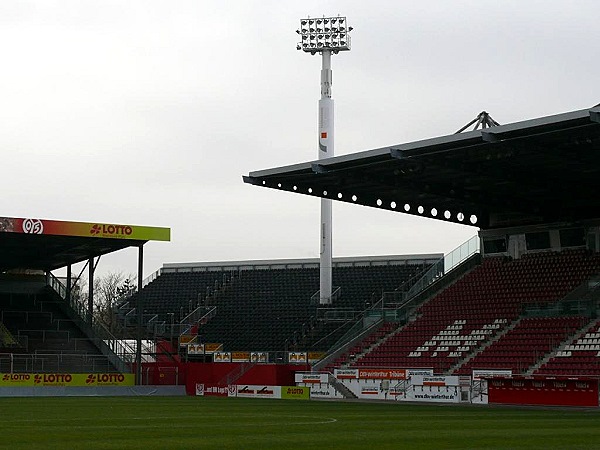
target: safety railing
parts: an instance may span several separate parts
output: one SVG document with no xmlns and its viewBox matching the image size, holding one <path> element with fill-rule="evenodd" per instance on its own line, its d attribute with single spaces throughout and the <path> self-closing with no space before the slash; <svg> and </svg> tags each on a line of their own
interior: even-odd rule
<svg viewBox="0 0 600 450">
<path fill-rule="evenodd" d="M 13 353 L 0 353 L 0 373 L 84 373 L 88 372 L 93 373 L 108 373 L 115 372 L 115 368 L 107 356 L 100 355 L 57 353 L 35 353 L 31 354 Z"/>
<path fill-rule="evenodd" d="M 322 359 L 313 366 L 313 370 L 320 370 L 328 365 L 329 363 L 349 349 L 352 345 L 360 340 L 369 334 L 379 326 L 382 322 L 381 317 L 376 317 L 372 319 L 366 315 L 361 318 L 339 339 L 330 347 L 326 357 Z"/>
<path fill-rule="evenodd" d="M 0 321 L 0 344 L 4 347 L 8 347 L 19 346 L 19 342 L 6 327 L 2 321 Z"/>
<path fill-rule="evenodd" d="M 600 276 L 595 276 L 581 284 L 559 301 L 554 303 L 527 303 L 523 305 L 522 314 L 526 317 L 556 317 L 574 315 L 580 315 L 590 317 L 597 317 L 599 308 L 600 296 Z"/>
<path fill-rule="evenodd" d="M 129 370 L 126 363 L 131 362 L 132 358 L 136 353 L 135 349 L 124 340 L 120 338 L 115 337 L 107 327 L 93 316 L 90 317 L 90 312 L 87 305 L 78 297 L 72 296 L 67 299 L 67 290 L 63 283 L 55 277 L 52 273 L 47 272 L 47 284 L 61 297 L 74 313 L 74 318 L 78 318 L 80 327 L 84 330 L 88 327 L 88 334 L 90 338 L 104 354 L 116 366 L 119 371 L 124 372 Z"/>
<path fill-rule="evenodd" d="M 339 299 L 341 296 L 341 288 L 342 287 L 338 286 L 337 287 L 333 287 L 331 297 L 330 296 L 331 300 L 332 303 Z M 310 304 L 313 305 L 318 305 L 320 302 L 320 290 L 318 290 L 311 296 L 310 300 Z"/>
<path fill-rule="evenodd" d="M 350 308 L 337 308 L 319 307 L 316 312 L 317 312 L 316 316 L 317 320 L 328 321 L 348 321 L 356 319 L 357 317 L 361 315 L 363 311 Z"/>
<path fill-rule="evenodd" d="M 478 236 L 475 236 L 470 239 L 446 255 L 431 267 L 406 293 L 404 299 L 408 300 L 415 296 L 426 288 L 438 279 L 447 274 L 463 262 L 476 253 L 480 253 L 480 240 Z"/>
</svg>

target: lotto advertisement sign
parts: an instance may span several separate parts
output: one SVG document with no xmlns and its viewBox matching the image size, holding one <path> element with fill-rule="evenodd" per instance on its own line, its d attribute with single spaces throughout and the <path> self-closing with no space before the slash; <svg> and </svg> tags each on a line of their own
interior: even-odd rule
<svg viewBox="0 0 600 450">
<path fill-rule="evenodd" d="M 170 228 L 165 228 L 131 225 L 77 222 L 73 222 L 50 220 L 45 220 L 33 218 L 8 218 L 2 217 L 0 220 L 0 232 L 6 232 L 30 234 L 70 236 L 121 239 L 162 241 L 170 241 Z"/>
<path fill-rule="evenodd" d="M 311 388 L 304 386 L 305 387 L 299 386 L 282 386 L 281 389 L 281 399 L 286 399 L 309 400 L 311 396 L 310 394 Z"/>
<path fill-rule="evenodd" d="M 115 373 L 95 374 L 70 374 L 54 373 L 32 374 L 14 374 L 0 374 L 0 387 L 21 387 L 52 386 L 72 386 L 76 387 L 87 386 L 131 386 L 135 385 L 135 379 L 133 374 L 119 374 Z"/>
</svg>

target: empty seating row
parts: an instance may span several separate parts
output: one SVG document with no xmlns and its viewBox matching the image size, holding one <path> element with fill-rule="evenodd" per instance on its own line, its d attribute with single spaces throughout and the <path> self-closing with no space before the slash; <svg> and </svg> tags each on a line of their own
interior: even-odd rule
<svg viewBox="0 0 600 450">
<path fill-rule="evenodd" d="M 592 275 L 600 271 L 600 255 L 578 250 L 574 251 L 541 253 L 514 260 L 503 258 L 484 258 L 483 263 L 421 306 L 414 321 L 410 322 L 397 333 L 368 354 L 351 361 L 358 366 L 376 366 L 382 364 L 381 356 L 385 354 L 385 364 L 403 365 L 407 367 L 434 365 L 442 372 L 446 372 L 477 350 L 504 333 L 500 339 L 459 369 L 464 374 L 479 364 L 489 364 L 485 358 L 489 358 L 499 364 L 501 359 L 513 360 L 513 369 L 519 372 L 526 370 L 545 355 L 556 350 L 557 346 L 577 330 L 585 326 L 588 320 L 582 317 L 539 319 L 528 319 L 517 321 L 527 303 L 545 304 L 558 301 Z M 590 342 L 578 345 L 597 345 Z M 515 325 L 514 329 L 506 328 Z"/>
</svg>

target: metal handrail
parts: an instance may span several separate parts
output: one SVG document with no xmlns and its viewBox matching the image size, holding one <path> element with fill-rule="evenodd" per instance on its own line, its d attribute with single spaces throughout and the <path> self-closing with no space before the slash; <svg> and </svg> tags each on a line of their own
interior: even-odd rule
<svg viewBox="0 0 600 450">
<path fill-rule="evenodd" d="M 327 356 L 319 361 L 313 366 L 313 370 L 320 370 L 321 367 L 324 367 L 352 346 L 356 342 L 357 342 L 369 334 L 384 322 L 382 318 L 377 319 L 373 322 L 369 322 L 364 316 L 356 322 L 354 326 L 349 329 L 330 349 L 327 353 Z"/>
<path fill-rule="evenodd" d="M 53 373 L 69 371 L 73 373 L 73 367 L 81 368 L 90 365 L 84 372 L 114 372 L 114 369 L 109 358 L 102 355 L 67 353 L 39 353 L 0 353 L 0 372 L 7 373 L 22 373 L 26 372 Z"/>
<path fill-rule="evenodd" d="M 180 336 L 188 335 L 190 331 L 194 324 L 201 323 L 204 321 L 207 321 L 216 315 L 217 306 L 207 307 L 202 306 L 197 308 L 193 313 L 197 311 L 202 307 L 205 311 L 208 307 L 208 311 L 205 314 L 198 318 L 194 321 L 190 322 L 186 322 L 185 323 L 183 319 L 180 324 L 177 325 L 180 327 L 179 337 Z M 191 314 L 185 317 L 188 318 Z"/>
<path fill-rule="evenodd" d="M 405 300 L 409 300 L 417 295 L 435 281 L 451 271 L 473 255 L 480 252 L 480 240 L 478 236 L 474 236 L 447 254 L 431 267 L 408 291 L 405 296 Z"/>
<path fill-rule="evenodd" d="M 105 325 L 92 316 L 90 320 L 88 307 L 82 303 L 81 299 L 72 297 L 67 299 L 66 292 L 67 290 L 60 280 L 55 277 L 51 272 L 47 272 L 47 283 L 65 302 L 82 322 L 84 326 L 90 326 L 93 338 L 99 348 L 104 348 L 111 352 L 116 358 L 115 362 L 121 372 L 126 372 L 126 362 L 131 362 L 131 354 L 135 355 L 135 350 L 122 339 L 117 338 L 107 329 Z M 109 355 L 105 356 L 110 359 Z"/>
<path fill-rule="evenodd" d="M 342 287 L 338 286 L 337 287 L 333 287 L 332 293 L 330 298 L 332 302 L 335 300 L 339 299 L 341 296 L 341 288 Z M 319 304 L 320 302 L 320 290 L 317 290 L 313 295 L 312 293 L 310 300 L 310 304 Z"/>
</svg>

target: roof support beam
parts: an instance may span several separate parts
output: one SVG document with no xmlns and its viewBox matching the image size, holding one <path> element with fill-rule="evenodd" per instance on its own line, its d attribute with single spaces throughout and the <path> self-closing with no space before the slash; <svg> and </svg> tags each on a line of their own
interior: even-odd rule
<svg viewBox="0 0 600 450">
<path fill-rule="evenodd" d="M 313 163 L 311 166 L 313 173 L 318 174 L 325 174 L 330 172 L 330 170 L 325 167 L 325 166 L 321 164 Z"/>
<path fill-rule="evenodd" d="M 499 142 L 502 140 L 497 133 L 492 132 L 494 131 L 482 130 L 481 132 L 482 140 L 489 143 L 494 143 Z"/>
</svg>

